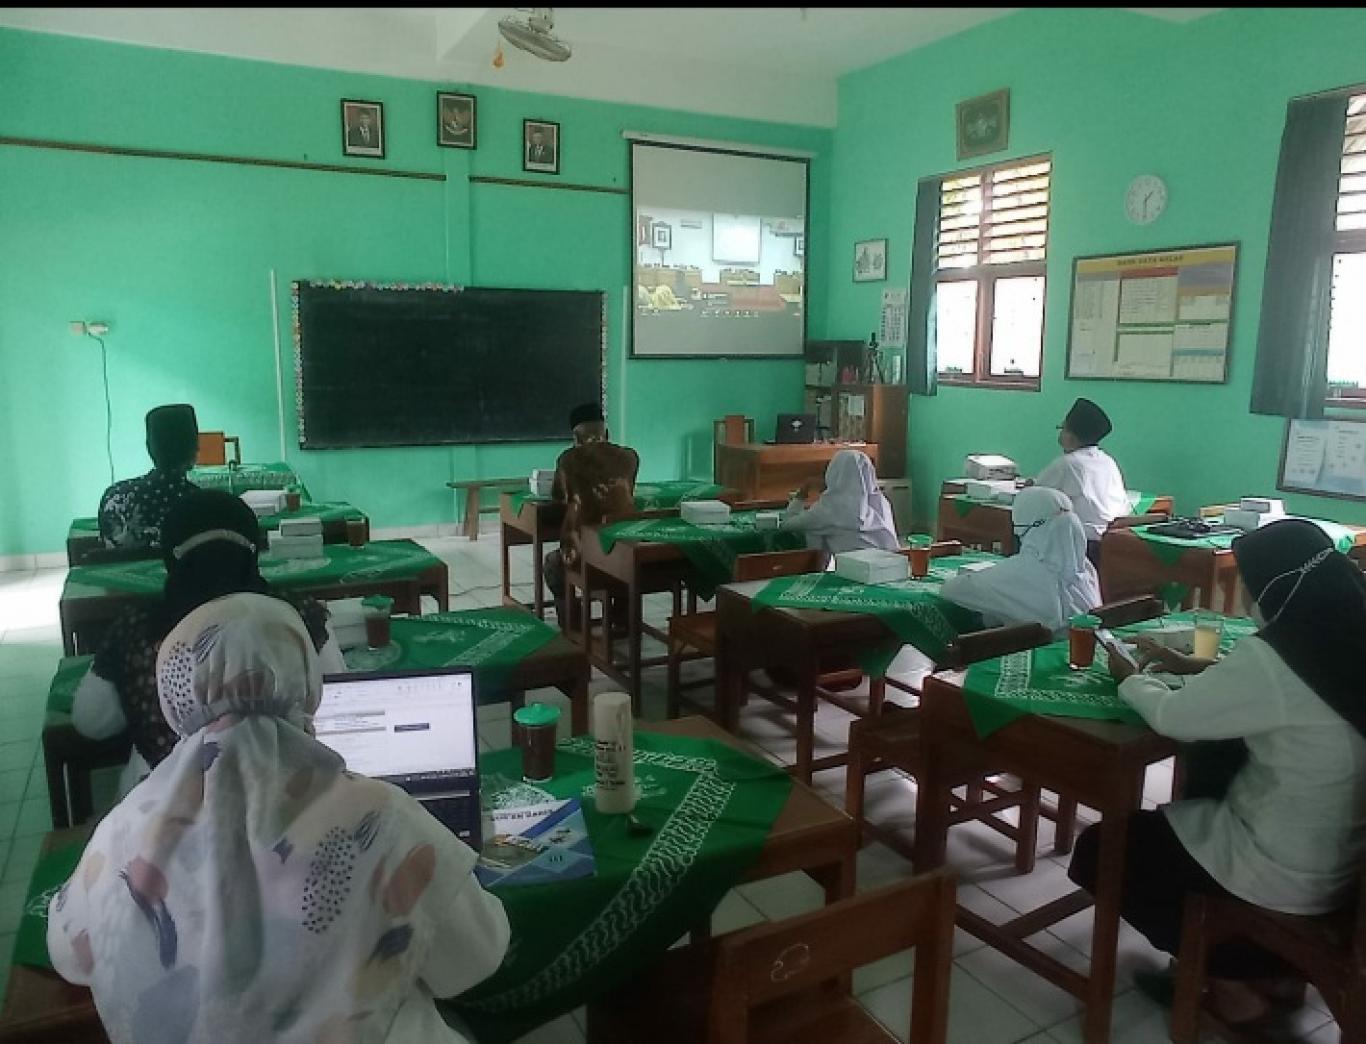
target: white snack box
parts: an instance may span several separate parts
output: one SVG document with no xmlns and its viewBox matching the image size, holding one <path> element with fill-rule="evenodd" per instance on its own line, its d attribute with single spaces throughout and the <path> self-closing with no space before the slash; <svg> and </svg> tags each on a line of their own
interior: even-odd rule
<svg viewBox="0 0 1366 1044">
<path fill-rule="evenodd" d="M 325 603 L 329 613 L 328 627 L 336 638 L 339 648 L 346 650 L 367 644 L 366 639 L 363 608 L 359 597 L 329 600 Z"/>
<path fill-rule="evenodd" d="M 1283 516 L 1285 512 L 1284 501 L 1280 499 L 1261 497 L 1241 497 L 1238 506 L 1240 510 L 1269 515 Z"/>
<path fill-rule="evenodd" d="M 316 516 L 299 518 L 289 518 L 281 520 L 278 532 L 280 537 L 316 537 L 321 538 L 323 534 L 322 519 Z"/>
<path fill-rule="evenodd" d="M 958 568 L 958 574 L 968 574 L 980 572 L 994 567 L 997 563 L 990 561 L 983 561 L 966 563 Z"/>
<path fill-rule="evenodd" d="M 731 515 L 731 507 L 721 500 L 695 500 L 681 502 L 679 506 L 680 516 L 684 521 L 697 525 L 716 525 L 729 523 Z"/>
<path fill-rule="evenodd" d="M 991 454 L 973 454 L 965 458 L 965 471 L 968 478 L 980 480 L 1013 479 L 1018 473 L 1018 468 L 1015 462 L 1007 457 Z"/>
<path fill-rule="evenodd" d="M 757 530 L 775 530 L 780 528 L 782 516 L 781 512 L 772 510 L 761 510 L 756 513 L 755 518 L 755 526 Z"/>
<path fill-rule="evenodd" d="M 539 496 L 550 496 L 552 492 L 555 470 L 538 468 L 532 470 L 529 480 L 529 488 L 532 493 Z"/>
<path fill-rule="evenodd" d="M 836 555 L 835 571 L 837 575 L 856 582 L 867 584 L 879 584 L 904 580 L 909 577 L 910 563 L 907 557 L 894 552 L 877 549 L 864 549 Z"/>
<path fill-rule="evenodd" d="M 283 511 L 286 503 L 285 490 L 249 490 L 242 493 L 240 497 L 253 511 L 258 518 Z"/>
<path fill-rule="evenodd" d="M 1142 634 L 1162 646 L 1187 654 L 1193 653 L 1194 647 L 1194 626 L 1190 624 L 1171 624 L 1143 631 Z"/>
<path fill-rule="evenodd" d="M 270 532 L 269 537 L 269 556 L 276 558 L 321 558 L 325 557 L 323 540 L 321 534 L 314 536 L 283 536 L 278 532 Z"/>
</svg>

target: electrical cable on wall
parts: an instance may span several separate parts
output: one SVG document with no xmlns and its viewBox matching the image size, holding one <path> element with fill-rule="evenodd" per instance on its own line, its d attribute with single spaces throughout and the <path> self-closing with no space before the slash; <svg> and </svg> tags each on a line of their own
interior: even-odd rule
<svg viewBox="0 0 1366 1044">
<path fill-rule="evenodd" d="M 104 399 L 106 411 L 106 449 L 109 472 L 109 479 L 111 486 L 115 481 L 115 472 L 112 451 L 112 409 L 107 360 L 107 351 L 105 343 L 102 337 L 94 333 L 86 332 L 99 343 L 101 351 L 102 371 Z"/>
</svg>

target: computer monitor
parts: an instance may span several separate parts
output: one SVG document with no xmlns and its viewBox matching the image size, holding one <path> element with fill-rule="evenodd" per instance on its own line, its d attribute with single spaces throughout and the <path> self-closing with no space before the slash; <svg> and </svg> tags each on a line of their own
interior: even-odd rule
<svg viewBox="0 0 1366 1044">
<path fill-rule="evenodd" d="M 326 676 L 321 703 L 313 718 L 316 738 L 343 757 L 350 771 L 394 783 L 417 798 L 437 818 L 477 850 L 480 824 L 478 750 L 473 674 L 468 668 L 410 672 L 368 672 Z"/>
<path fill-rule="evenodd" d="M 817 417 L 813 414 L 778 414 L 775 430 L 775 444 L 799 444 L 815 442 Z"/>
</svg>

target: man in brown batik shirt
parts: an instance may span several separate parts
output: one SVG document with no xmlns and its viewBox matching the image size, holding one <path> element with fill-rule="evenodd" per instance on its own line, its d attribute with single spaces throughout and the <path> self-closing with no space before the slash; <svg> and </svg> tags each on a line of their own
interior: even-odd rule
<svg viewBox="0 0 1366 1044">
<path fill-rule="evenodd" d="M 608 515 L 634 513 L 634 489 L 640 459 L 634 450 L 611 443 L 604 415 L 598 402 L 575 407 L 569 418 L 575 445 L 561 454 L 557 462 L 552 492 L 555 501 L 566 505 L 559 550 L 549 553 L 544 562 L 544 577 L 556 603 L 557 616 L 563 628 L 567 620 L 564 601 L 566 568 L 578 570 L 580 566 L 580 527 L 599 523 Z"/>
</svg>

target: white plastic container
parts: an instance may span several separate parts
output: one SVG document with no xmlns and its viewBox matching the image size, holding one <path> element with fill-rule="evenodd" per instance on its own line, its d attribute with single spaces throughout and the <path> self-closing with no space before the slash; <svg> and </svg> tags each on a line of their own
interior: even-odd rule
<svg viewBox="0 0 1366 1044">
<path fill-rule="evenodd" d="M 907 557 L 894 552 L 877 549 L 864 549 L 836 555 L 835 571 L 837 575 L 856 582 L 867 584 L 887 583 L 907 579 L 910 574 L 910 563 Z"/>
<path fill-rule="evenodd" d="M 632 812 L 636 802 L 632 708 L 629 694 L 622 692 L 602 692 L 595 697 L 592 704 L 592 730 L 595 744 L 596 808 L 601 814 L 619 814 Z"/>
<path fill-rule="evenodd" d="M 781 512 L 770 510 L 761 510 L 756 513 L 755 518 L 755 528 L 758 530 L 776 530 L 780 528 L 782 516 Z"/>
<path fill-rule="evenodd" d="M 698 525 L 719 525 L 729 523 L 731 515 L 731 507 L 721 500 L 693 500 L 681 502 L 679 506 L 680 516 L 683 521 Z"/>
<path fill-rule="evenodd" d="M 1017 464 L 1009 458 L 1000 455 L 988 454 L 973 454 L 965 459 L 965 471 L 968 478 L 979 480 L 1002 480 L 1015 478 L 1018 472 Z"/>
</svg>

